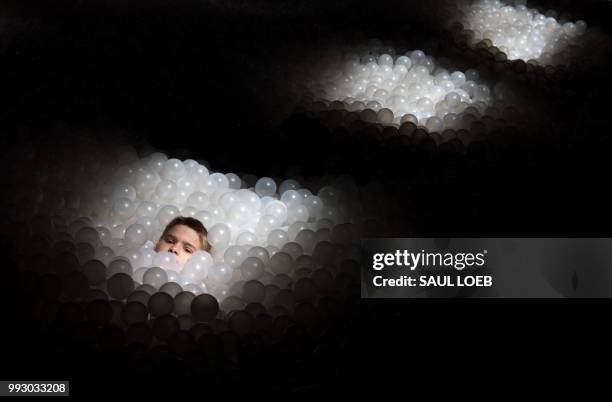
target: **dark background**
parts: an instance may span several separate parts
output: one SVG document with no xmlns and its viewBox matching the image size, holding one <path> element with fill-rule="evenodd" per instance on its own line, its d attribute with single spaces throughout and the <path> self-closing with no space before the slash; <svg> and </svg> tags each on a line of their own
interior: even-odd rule
<svg viewBox="0 0 612 402">
<path fill-rule="evenodd" d="M 417 48 L 423 39 L 446 42 L 440 27 L 430 19 L 437 2 L 378 1 L 373 3 L 306 1 L 279 3 L 272 1 L 75 1 L 0 1 L 0 95 L 4 100 L 0 113 L 3 149 L 18 153 L 22 139 L 80 135 L 83 130 L 103 134 L 121 130 L 130 141 L 148 141 L 171 154 L 205 158 L 218 170 L 283 176 L 289 167 L 306 177 L 337 173 L 353 174 L 359 183 L 380 182 L 386 188 L 385 212 L 388 223 L 381 234 L 389 236 L 425 235 L 440 236 L 610 236 L 609 151 L 610 64 L 604 59 L 585 70 L 578 70 L 554 87 L 529 88 L 532 96 L 548 104 L 548 117 L 557 123 L 534 138 L 521 138 L 513 149 L 477 148 L 462 156 L 393 147 L 394 142 L 347 138 L 301 116 L 289 118 L 288 58 L 338 40 L 378 39 Z M 383 349 L 390 346 L 404 360 L 403 344 L 413 345 L 403 366 L 406 370 L 447 369 L 478 360 L 484 369 L 493 362 L 512 361 L 525 369 L 530 351 L 542 363 L 560 363 L 590 355 L 606 356 L 610 329 L 604 325 L 609 303 L 497 302 L 465 302 L 365 301 L 354 341 L 338 363 L 352 379 L 371 376 L 374 366 L 391 371 L 380 359 L 397 362 L 396 355 Z M 608 35 L 612 13 L 610 1 L 540 1 L 541 6 L 567 10 Z M 52 376 L 54 363 L 37 364 L 34 350 L 26 360 L 18 351 L 27 350 L 15 331 L 5 344 L 24 368 L 38 366 L 41 378 Z M 562 335 L 590 333 L 588 341 Z M 455 352 L 449 360 L 444 352 L 450 345 Z M 527 373 L 536 374 L 537 368 L 529 365 Z M 501 353 L 482 352 L 493 347 Z M 10 292 L 10 301 L 20 296 Z M 341 383 L 354 388 L 355 382 Z"/>
</svg>

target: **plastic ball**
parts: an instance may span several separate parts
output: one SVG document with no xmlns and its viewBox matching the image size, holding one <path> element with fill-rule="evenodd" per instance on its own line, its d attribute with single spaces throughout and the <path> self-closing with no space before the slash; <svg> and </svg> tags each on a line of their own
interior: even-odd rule
<svg viewBox="0 0 612 402">
<path fill-rule="evenodd" d="M 213 259 L 209 253 L 200 249 L 194 253 L 186 263 L 180 274 L 182 278 L 186 279 L 190 283 L 195 283 L 203 281 L 207 277 L 209 269 L 213 264 Z"/>
<path fill-rule="evenodd" d="M 242 276 L 245 280 L 259 279 L 263 274 L 265 269 L 265 265 L 263 261 L 256 257 L 248 257 L 240 264 L 240 269 Z"/>
<path fill-rule="evenodd" d="M 220 262 L 217 262 L 212 265 L 209 272 L 210 277 L 217 283 L 228 283 L 231 281 L 233 272 L 232 268 L 228 264 Z"/>
<path fill-rule="evenodd" d="M 122 197 L 117 199 L 113 205 L 113 210 L 116 215 L 121 219 L 126 220 L 134 216 L 136 211 L 136 205 L 134 202 L 127 198 Z"/>
<path fill-rule="evenodd" d="M 114 275 L 119 273 L 123 273 L 131 276 L 133 271 L 132 272 L 132 267 L 129 261 L 124 257 L 115 257 L 110 263 L 107 268 L 106 274 L 108 279 Z"/>
<path fill-rule="evenodd" d="M 250 303 L 254 302 L 259 303 L 263 302 L 265 295 L 265 289 L 264 285 L 260 282 L 256 280 L 247 280 L 243 287 L 242 297 L 245 301 Z"/>
<path fill-rule="evenodd" d="M 117 273 L 110 277 L 107 283 L 107 290 L 110 296 L 115 299 L 120 300 L 127 298 L 130 293 L 134 290 L 134 284 L 133 280 L 130 275 L 123 273 Z"/>
<path fill-rule="evenodd" d="M 201 294 L 194 298 L 191 304 L 191 312 L 196 320 L 204 322 L 208 322 L 215 318 L 219 310 L 219 305 L 216 299 L 212 295 L 208 294 Z"/>
<path fill-rule="evenodd" d="M 292 257 L 288 254 L 284 252 L 278 252 L 270 258 L 270 268 L 274 274 L 287 274 L 292 271 L 293 265 L 293 261 Z"/>
<path fill-rule="evenodd" d="M 163 251 L 165 252 L 159 252 L 153 257 L 152 262 L 153 266 L 162 268 L 164 270 L 171 270 L 180 271 L 178 262 L 175 254 L 169 252 Z"/>
<path fill-rule="evenodd" d="M 161 291 L 154 294 L 149 298 L 148 303 L 148 307 L 149 311 L 152 316 L 156 317 L 172 313 L 174 309 L 174 300 L 172 296 L 167 293 Z"/>
<path fill-rule="evenodd" d="M 125 324 L 130 325 L 137 323 L 145 323 L 148 317 L 148 312 L 147 308 L 143 303 L 133 301 L 129 301 L 124 307 L 122 311 L 122 319 Z"/>
<path fill-rule="evenodd" d="M 134 224 L 129 226 L 126 230 L 124 238 L 127 246 L 132 247 L 138 247 L 143 245 L 147 240 L 147 232 L 145 228 L 141 225 L 137 224 Z"/>
<path fill-rule="evenodd" d="M 164 164 L 163 168 L 161 169 L 160 176 L 164 179 L 170 181 L 176 181 L 185 175 L 186 173 L 185 167 L 181 161 L 177 159 L 168 159 Z"/>
<path fill-rule="evenodd" d="M 224 256 L 224 262 L 228 264 L 233 270 L 239 268 L 242 263 L 247 257 L 247 251 L 244 247 L 240 246 L 231 246 L 226 249 Z"/>
<path fill-rule="evenodd" d="M 250 248 L 247 253 L 249 257 L 255 257 L 262 261 L 263 263 L 267 265 L 269 261 L 269 252 L 264 248 L 259 246 L 255 246 Z"/>
<path fill-rule="evenodd" d="M 231 231 L 228 225 L 222 223 L 218 223 L 213 226 L 208 232 L 208 240 L 212 247 L 217 248 L 223 248 L 228 246 L 231 239 Z"/>
<path fill-rule="evenodd" d="M 143 276 L 143 284 L 149 285 L 157 289 L 161 287 L 164 284 L 168 282 L 168 277 L 166 272 L 164 269 L 157 267 L 152 267 L 145 272 Z"/>
<path fill-rule="evenodd" d="M 270 232 L 267 238 L 267 243 L 275 247 L 280 248 L 286 243 L 289 241 L 289 237 L 286 231 L 279 229 L 275 229 Z"/>
<path fill-rule="evenodd" d="M 188 283 L 184 285 L 183 288 L 184 291 L 192 293 L 197 296 L 198 295 L 202 294 L 205 290 L 200 286 L 196 284 L 192 283 Z"/>
<path fill-rule="evenodd" d="M 275 195 L 277 187 L 275 181 L 268 177 L 261 177 L 256 183 L 255 188 L 255 192 L 261 197 Z"/>
<path fill-rule="evenodd" d="M 174 314 L 179 316 L 191 313 L 191 305 L 196 296 L 195 294 L 189 291 L 183 291 L 175 296 L 174 301 Z"/>
<path fill-rule="evenodd" d="M 165 205 L 158 211 L 157 217 L 159 224 L 163 227 L 167 226 L 173 219 L 179 216 L 179 209 L 172 205 Z"/>
</svg>

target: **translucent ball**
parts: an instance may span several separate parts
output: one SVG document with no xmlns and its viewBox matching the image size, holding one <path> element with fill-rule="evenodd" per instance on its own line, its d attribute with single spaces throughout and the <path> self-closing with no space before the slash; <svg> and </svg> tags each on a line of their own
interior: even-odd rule
<svg viewBox="0 0 612 402">
<path fill-rule="evenodd" d="M 243 246 L 246 245 L 252 245 L 257 243 L 257 237 L 254 232 L 249 231 L 245 231 L 241 233 L 237 236 L 236 243 Z"/>
<path fill-rule="evenodd" d="M 265 248 L 258 246 L 257 246 L 250 248 L 248 251 L 248 257 L 255 257 L 262 261 L 265 265 L 267 265 L 269 261 L 270 255 L 269 257 L 269 252 Z"/>
<path fill-rule="evenodd" d="M 233 173 L 228 173 L 225 175 L 227 179 L 229 184 L 229 188 L 232 189 L 236 190 L 241 188 L 241 184 L 242 184 L 241 180 L 239 176 Z"/>
<path fill-rule="evenodd" d="M 228 212 L 228 217 L 231 221 L 240 225 L 246 223 L 249 219 L 252 214 L 248 206 L 243 203 L 239 202 L 231 206 Z"/>
<path fill-rule="evenodd" d="M 308 208 L 310 216 L 318 216 L 318 215 L 323 207 L 323 203 L 322 199 L 317 196 L 312 195 L 308 197 L 304 200 L 303 204 Z"/>
<path fill-rule="evenodd" d="M 259 211 L 261 204 L 261 200 L 259 196 L 255 193 L 249 190 L 243 189 L 235 193 L 239 196 L 240 201 L 246 205 L 252 213 Z"/>
<path fill-rule="evenodd" d="M 172 313 L 174 309 L 174 298 L 167 293 L 161 291 L 154 294 L 149 298 L 148 303 L 148 307 L 149 311 L 152 316 L 157 317 L 168 314 Z"/>
<path fill-rule="evenodd" d="M 143 201 L 139 203 L 136 211 L 136 215 L 139 217 L 155 217 L 157 213 L 157 208 L 155 204 L 151 202 L 147 201 Z"/>
<path fill-rule="evenodd" d="M 121 184 L 114 188 L 113 192 L 111 197 L 114 199 L 122 198 L 126 198 L 132 200 L 130 201 L 134 201 L 136 198 L 136 191 L 134 187 L 128 184 Z"/>
<path fill-rule="evenodd" d="M 301 205 L 304 199 L 303 195 L 298 192 L 298 191 L 291 189 L 292 190 L 287 190 L 284 192 L 282 194 L 280 201 L 284 204 L 289 208 L 296 206 Z"/>
<path fill-rule="evenodd" d="M 199 220 L 203 224 L 205 228 L 209 228 L 213 226 L 216 222 L 216 218 L 215 217 L 211 212 L 207 211 L 198 211 L 194 216 L 194 218 Z"/>
<path fill-rule="evenodd" d="M 174 200 L 176 196 L 177 192 L 177 188 L 174 182 L 167 180 L 162 180 L 157 184 L 156 188 L 155 193 L 161 201 L 166 202 L 170 202 Z"/>
<path fill-rule="evenodd" d="M 177 159 L 170 159 L 165 162 L 163 167 L 160 173 L 160 175 L 163 179 L 171 181 L 176 181 L 185 175 L 186 173 L 185 167 L 181 161 Z"/>
<path fill-rule="evenodd" d="M 282 246 L 281 251 L 286 253 L 290 255 L 294 259 L 296 259 L 303 254 L 303 249 L 298 243 L 294 242 L 289 242 Z"/>
<path fill-rule="evenodd" d="M 168 277 L 168 282 L 174 282 L 179 283 L 180 281 L 180 276 L 178 272 L 173 270 L 165 270 Z"/>
<path fill-rule="evenodd" d="M 113 205 L 113 212 L 121 219 L 125 220 L 130 218 L 135 215 L 136 209 L 136 203 L 127 198 L 118 198 Z"/>
<path fill-rule="evenodd" d="M 122 224 L 117 224 L 119 225 L 114 226 L 111 231 L 112 237 L 111 241 L 109 241 L 109 246 L 113 247 L 114 246 L 113 241 L 116 239 L 123 239 L 127 228 L 126 225 Z M 123 245 L 122 243 L 121 241 L 121 245 Z"/>
<path fill-rule="evenodd" d="M 466 83 L 467 80 L 466 75 L 459 71 L 456 71 L 451 74 L 450 78 L 453 84 L 458 88 L 462 86 Z"/>
<path fill-rule="evenodd" d="M 249 257 L 244 260 L 240 266 L 240 270 L 244 279 L 248 281 L 248 280 L 259 279 L 263 274 L 265 269 L 265 265 L 263 261 L 257 257 Z"/>
<path fill-rule="evenodd" d="M 191 304 L 190 309 L 193 316 L 196 320 L 204 322 L 209 322 L 214 319 L 217 315 L 219 311 L 219 305 L 216 299 L 212 295 L 208 294 L 201 294 L 194 298 Z"/>
<path fill-rule="evenodd" d="M 191 283 L 184 285 L 183 288 L 184 291 L 192 293 L 197 296 L 198 295 L 202 294 L 204 291 L 201 286 L 200 286 L 196 284 Z"/>
<path fill-rule="evenodd" d="M 393 112 L 390 109 L 386 108 L 382 108 L 384 109 L 380 109 L 377 113 L 377 119 L 379 123 L 384 124 L 390 124 L 393 122 L 394 116 Z"/>
<path fill-rule="evenodd" d="M 210 175 L 210 178 L 215 181 L 217 187 L 225 189 L 229 188 L 229 181 L 227 177 L 224 174 L 220 173 L 214 173 Z"/>
<path fill-rule="evenodd" d="M 223 284 L 217 284 L 212 287 L 211 288 L 210 292 L 217 300 L 221 301 L 225 299 L 228 295 L 229 288 L 227 285 Z"/>
<path fill-rule="evenodd" d="M 277 187 L 275 181 L 268 177 L 261 177 L 256 183 L 255 188 L 255 192 L 261 197 L 275 195 Z"/>
<path fill-rule="evenodd" d="M 271 201 L 264 209 L 264 214 L 273 216 L 278 219 L 281 225 L 287 220 L 287 206 L 283 202 L 279 201 Z"/>
<path fill-rule="evenodd" d="M 98 247 L 100 244 L 100 238 L 99 234 L 97 230 L 91 227 L 83 227 L 76 232 L 75 237 L 75 241 L 78 243 L 87 243 L 94 247 Z"/>
<path fill-rule="evenodd" d="M 218 193 L 222 194 L 219 199 L 219 204 L 224 210 L 229 211 L 229 210 L 234 204 L 238 203 L 240 199 L 236 193 L 229 190 L 225 190 L 221 192 Z"/>
<path fill-rule="evenodd" d="M 245 307 L 245 303 L 244 302 L 241 298 L 234 296 L 229 296 L 222 302 L 220 307 L 222 311 L 224 311 L 227 313 L 234 311 L 241 310 Z"/>
<path fill-rule="evenodd" d="M 159 292 L 163 292 L 169 294 L 172 298 L 176 297 L 179 293 L 183 291 L 182 287 L 177 283 L 175 282 L 168 282 L 164 284 L 159 288 Z"/>
<path fill-rule="evenodd" d="M 431 132 L 439 132 L 441 131 L 443 127 L 443 123 L 441 119 L 437 117 L 431 117 L 427 120 L 426 125 L 427 129 Z"/>
<path fill-rule="evenodd" d="M 289 241 L 289 237 L 286 231 L 279 229 L 275 229 L 270 232 L 267 238 L 267 243 L 275 247 L 280 248 L 286 243 Z"/>
<path fill-rule="evenodd" d="M 211 227 L 208 233 L 208 240 L 212 247 L 217 248 L 223 248 L 228 246 L 231 239 L 231 231 L 227 224 L 219 223 Z"/>
<path fill-rule="evenodd" d="M 164 284 L 168 282 L 168 277 L 165 270 L 161 268 L 157 267 L 152 267 L 147 270 L 143 276 L 143 283 L 151 286 L 157 289 L 161 287 Z"/>
<path fill-rule="evenodd" d="M 138 224 L 131 224 L 126 230 L 124 237 L 125 242 L 128 247 L 139 247 L 143 245 L 147 240 L 148 235 L 146 229 L 142 225 Z"/>
<path fill-rule="evenodd" d="M 123 273 L 118 273 L 109 278 L 107 285 L 107 291 L 111 297 L 118 300 L 122 300 L 126 298 L 134 289 L 134 284 L 133 280 L 130 275 Z"/>
<path fill-rule="evenodd" d="M 310 215 L 309 211 L 307 207 L 303 205 L 295 205 L 290 207 L 288 211 L 288 215 L 287 222 L 290 225 L 296 222 L 308 222 Z"/>
<path fill-rule="evenodd" d="M 307 229 L 311 226 L 305 222 L 301 221 L 297 221 L 293 223 L 288 227 L 288 231 L 289 239 L 294 241 L 296 237 L 299 232 L 303 230 Z"/>
<path fill-rule="evenodd" d="M 273 273 L 278 274 L 287 274 L 292 271 L 293 265 L 293 261 L 292 257 L 288 254 L 284 252 L 276 252 L 270 259 L 270 268 Z"/>
<path fill-rule="evenodd" d="M 228 264 L 233 270 L 239 268 L 242 263 L 247 257 L 247 251 L 244 247 L 240 246 L 231 246 L 226 249 L 224 256 L 224 262 Z"/>
<path fill-rule="evenodd" d="M 155 152 L 148 157 L 147 168 L 151 170 L 160 173 L 163 168 L 165 164 L 165 163 L 168 159 L 166 155 L 162 153 L 156 152 Z"/>
<path fill-rule="evenodd" d="M 154 256 L 152 262 L 152 266 L 159 267 L 165 270 L 169 270 L 180 271 L 179 267 L 179 263 L 176 258 L 176 255 L 172 253 L 164 251 L 165 252 L 159 252 Z"/>
<path fill-rule="evenodd" d="M 156 253 L 153 248 L 145 247 L 144 246 L 140 248 L 140 252 L 142 256 L 143 261 L 142 265 L 149 266 L 152 264 L 152 260 Z"/>
<path fill-rule="evenodd" d="M 189 291 L 181 291 L 174 299 L 174 314 L 179 316 L 191 313 L 191 305 L 196 296 L 195 294 Z"/>
<path fill-rule="evenodd" d="M 197 283 L 203 281 L 208 276 L 208 272 L 213 263 L 213 258 L 208 252 L 201 250 L 195 252 L 186 263 L 181 273 L 181 277 L 189 281 L 189 283 Z"/>
<path fill-rule="evenodd" d="M 144 260 L 142 255 L 138 249 L 129 249 L 122 253 L 127 259 L 132 267 L 140 267 L 144 265 Z"/>
<path fill-rule="evenodd" d="M 106 280 L 106 269 L 105 265 L 101 261 L 95 260 L 90 260 L 83 265 L 82 270 L 83 274 L 87 277 L 88 283 L 91 285 L 98 285 L 102 283 Z"/>
<path fill-rule="evenodd" d="M 143 323 L 147 321 L 149 313 L 145 304 L 137 301 L 129 301 L 123 309 L 122 314 L 122 321 L 128 325 L 139 323 Z"/>
<path fill-rule="evenodd" d="M 279 194 L 284 195 L 284 193 L 290 190 L 298 190 L 300 187 L 300 183 L 295 180 L 289 179 L 284 181 L 283 181 L 279 187 Z"/>
<path fill-rule="evenodd" d="M 192 193 L 191 193 L 187 200 L 187 205 L 191 206 L 198 210 L 198 211 L 202 210 L 206 208 L 210 205 L 210 199 L 208 195 L 202 192 L 197 191 Z"/>
<path fill-rule="evenodd" d="M 146 272 L 149 268 L 148 266 L 142 266 L 135 270 L 132 276 L 133 280 L 139 283 L 142 283 L 143 277 Z"/>
<path fill-rule="evenodd" d="M 157 216 L 158 221 L 162 227 L 166 227 L 171 221 L 179 215 L 179 209 L 172 205 L 166 205 L 160 209 Z"/>
<path fill-rule="evenodd" d="M 316 235 L 312 230 L 306 229 L 299 232 L 294 241 L 301 246 L 305 252 L 311 252 L 314 248 L 317 240 Z"/>
<path fill-rule="evenodd" d="M 130 262 L 124 257 L 115 257 L 108 266 L 106 274 L 107 274 L 107 279 L 118 273 L 123 273 L 132 276 L 132 268 Z"/>
<path fill-rule="evenodd" d="M 231 267 L 227 264 L 222 262 L 214 263 L 210 270 L 209 274 L 214 281 L 218 283 L 229 283 L 232 279 L 233 271 Z"/>
<path fill-rule="evenodd" d="M 95 228 L 97 232 L 101 243 L 107 246 L 112 238 L 112 234 L 111 232 L 108 228 L 100 226 L 99 226 Z"/>
<path fill-rule="evenodd" d="M 477 70 L 473 69 L 469 69 L 465 71 L 465 74 L 466 80 L 471 81 L 476 81 L 478 80 L 480 76 Z"/>
</svg>

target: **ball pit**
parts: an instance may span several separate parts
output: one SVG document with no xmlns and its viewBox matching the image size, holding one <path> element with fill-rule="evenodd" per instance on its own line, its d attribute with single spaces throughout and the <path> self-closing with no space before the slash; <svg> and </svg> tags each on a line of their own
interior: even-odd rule
<svg viewBox="0 0 612 402">
<path fill-rule="evenodd" d="M 573 22 L 564 20 L 556 10 L 550 10 L 543 13 L 534 8 L 528 8 L 525 0 L 504 1 L 496 0 L 476 0 L 449 4 L 450 25 L 457 24 L 457 35 L 465 35 L 469 42 L 474 45 L 489 48 L 497 61 L 520 60 L 540 65 L 567 65 L 583 50 L 585 39 L 587 35 L 587 22 L 580 20 Z"/>
<path fill-rule="evenodd" d="M 100 331 L 121 329 L 126 337 L 147 343 L 147 347 L 174 342 L 182 348 L 184 333 L 202 322 L 213 327 L 215 335 L 230 330 L 242 337 L 257 330 L 260 336 L 278 336 L 266 324 L 269 319 L 291 322 L 297 306 L 306 302 L 314 308 L 323 300 L 331 297 L 341 302 L 357 298 L 359 270 L 350 270 L 352 288 L 343 280 L 336 283 L 333 279 L 347 276 L 340 266 L 343 261 L 360 259 L 359 241 L 372 217 L 365 215 L 360 190 L 349 177 L 327 178 L 305 188 L 296 180 L 279 181 L 265 177 L 253 180 L 249 176 L 212 172 L 201 162 L 168 158 L 162 153 L 148 151 L 144 158 L 132 147 L 101 144 L 90 138 L 70 144 L 71 159 L 61 144 L 42 150 L 33 150 L 15 171 L 8 200 L 15 213 L 4 229 L 25 234 L 15 251 L 24 275 L 34 273 L 40 283 L 32 299 L 44 301 L 35 308 L 45 311 L 52 305 L 68 311 L 48 314 L 49 320 L 82 322 L 70 314 L 71 309 L 86 311 L 91 321 L 102 325 Z M 196 251 L 185 264 L 179 263 L 172 252 L 155 252 L 155 245 L 166 223 L 173 217 L 183 215 L 201 217 L 207 228 L 212 251 Z M 175 196 L 157 191 L 161 186 L 174 188 Z M 36 250 L 28 249 L 28 244 L 36 244 Z M 330 280 L 320 285 L 322 277 Z"/>
<path fill-rule="evenodd" d="M 478 134 L 489 132 L 495 128 L 503 127 L 521 111 L 517 101 L 517 96 L 508 84 L 501 82 L 491 85 L 482 80 L 478 71 L 474 69 L 460 71 L 452 68 L 449 62 L 442 63 L 418 49 L 401 53 L 377 40 L 371 40 L 367 45 L 350 47 L 320 57 L 321 61 L 312 68 L 295 91 L 302 94 L 297 110 L 323 115 L 327 125 L 360 128 L 364 125 L 390 126 L 398 129 L 393 133 L 411 136 L 418 128 L 430 133 L 441 134 L 448 130 L 445 137 L 452 138 L 457 131 L 465 130 Z"/>
</svg>

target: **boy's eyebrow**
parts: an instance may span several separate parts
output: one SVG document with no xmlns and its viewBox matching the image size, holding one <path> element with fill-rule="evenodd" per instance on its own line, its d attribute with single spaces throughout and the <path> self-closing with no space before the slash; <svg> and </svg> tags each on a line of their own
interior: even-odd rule
<svg viewBox="0 0 612 402">
<path fill-rule="evenodd" d="M 173 235 L 169 233 L 168 233 L 163 237 L 168 238 L 170 238 L 174 240 L 177 240 L 177 238 Z"/>
<path fill-rule="evenodd" d="M 194 246 L 188 242 L 183 241 L 183 244 L 184 242 L 185 246 L 190 247 L 194 249 L 195 249 L 195 246 Z"/>
</svg>

